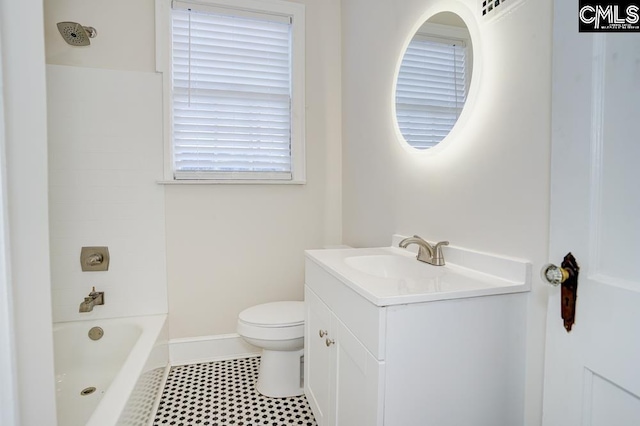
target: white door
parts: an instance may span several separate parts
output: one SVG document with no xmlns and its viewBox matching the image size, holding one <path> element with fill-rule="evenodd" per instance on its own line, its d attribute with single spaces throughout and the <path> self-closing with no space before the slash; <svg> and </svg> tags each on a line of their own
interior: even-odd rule
<svg viewBox="0 0 640 426">
<path fill-rule="evenodd" d="M 383 419 L 383 392 L 384 363 L 377 360 L 365 347 L 347 328 L 343 323 L 336 318 L 335 323 L 336 336 L 334 345 L 336 353 L 335 376 L 335 405 L 333 414 L 336 426 L 355 426 L 359 425 L 374 426 L 381 426 Z"/>
<path fill-rule="evenodd" d="M 331 426 L 330 413 L 332 391 L 332 377 L 335 367 L 335 354 L 333 348 L 326 342 L 335 339 L 332 323 L 334 321 L 332 312 L 318 297 L 312 290 L 305 286 L 306 315 L 305 320 L 305 368 L 304 375 L 306 396 L 314 414 L 315 419 L 318 426 Z"/>
<path fill-rule="evenodd" d="M 559 264 L 566 253 L 572 252 L 581 268 L 579 279 L 575 320 L 572 331 L 567 333 L 560 317 L 560 288 L 551 288 L 548 308 L 543 421 L 544 426 L 592 425 L 597 426 L 640 426 L 640 33 L 577 33 L 577 1 L 556 0 L 554 22 L 554 65 L 553 74 L 550 261 Z"/>
</svg>

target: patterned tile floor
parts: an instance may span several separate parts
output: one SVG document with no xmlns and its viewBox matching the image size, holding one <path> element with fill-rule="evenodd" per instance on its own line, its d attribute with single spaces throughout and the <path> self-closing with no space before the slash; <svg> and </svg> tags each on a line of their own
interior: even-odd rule
<svg viewBox="0 0 640 426">
<path fill-rule="evenodd" d="M 294 425 L 316 426 L 315 420 L 304 395 L 290 398 L 270 398 L 260 395 L 253 386 L 257 378 L 260 361 L 259 357 L 249 358 L 181 366 L 175 367 L 171 369 L 154 422 L 154 426 L 170 425 L 175 426 L 205 425 L 210 426 L 280 426 Z"/>
</svg>

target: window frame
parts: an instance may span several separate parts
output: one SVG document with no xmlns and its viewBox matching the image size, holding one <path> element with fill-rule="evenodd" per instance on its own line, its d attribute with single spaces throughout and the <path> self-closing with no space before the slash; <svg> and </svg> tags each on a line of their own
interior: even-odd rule
<svg viewBox="0 0 640 426">
<path fill-rule="evenodd" d="M 306 184 L 305 133 L 305 4 L 276 0 L 180 0 L 180 3 L 191 3 L 200 10 L 210 8 L 213 13 L 222 9 L 237 12 L 239 16 L 246 12 L 288 17 L 292 18 L 292 53 L 291 86 L 291 179 L 270 179 L 268 173 L 254 172 L 231 172 L 227 175 L 218 174 L 205 178 L 194 173 L 194 179 L 176 179 L 173 155 L 172 75 L 172 47 L 171 20 L 172 0 L 156 0 L 156 71 L 162 74 L 163 100 L 164 180 L 159 183 L 168 184 Z M 255 177 L 246 177 L 255 173 Z"/>
</svg>

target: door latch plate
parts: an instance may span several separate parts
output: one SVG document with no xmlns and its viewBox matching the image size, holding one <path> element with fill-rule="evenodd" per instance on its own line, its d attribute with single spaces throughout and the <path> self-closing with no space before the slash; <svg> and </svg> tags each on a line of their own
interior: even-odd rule
<svg viewBox="0 0 640 426">
<path fill-rule="evenodd" d="M 575 258 L 572 253 L 568 253 L 564 258 L 561 266 L 568 274 L 567 278 L 561 283 L 561 315 L 564 322 L 564 328 L 569 332 L 570 332 L 574 323 L 577 298 L 578 278 L 580 268 L 579 267 Z"/>
</svg>

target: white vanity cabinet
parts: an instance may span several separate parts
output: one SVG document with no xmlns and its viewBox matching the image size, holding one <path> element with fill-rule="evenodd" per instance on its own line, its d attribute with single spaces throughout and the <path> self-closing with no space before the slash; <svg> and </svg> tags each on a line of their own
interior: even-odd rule
<svg viewBox="0 0 640 426">
<path fill-rule="evenodd" d="M 305 278 L 305 393 L 319 426 L 467 426 L 515 426 L 523 424 L 526 297 L 527 285 L 515 285 L 507 290 L 501 287 L 496 292 L 476 297 L 459 297 L 479 292 L 444 296 L 440 290 L 437 297 L 406 298 L 408 281 L 382 280 L 375 285 L 396 285 L 399 292 L 398 301 L 407 302 L 394 304 L 394 297 L 383 302 L 376 293 L 353 285 L 369 277 L 343 267 L 344 257 L 364 249 L 307 251 Z M 446 278 L 439 283 L 452 283 L 457 279 Z M 334 257 L 334 252 L 346 252 Z"/>
</svg>

